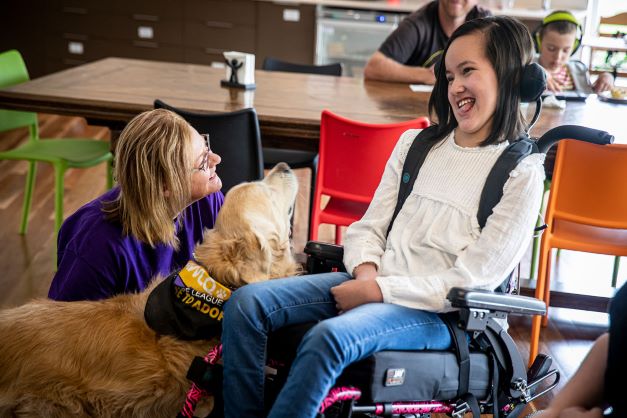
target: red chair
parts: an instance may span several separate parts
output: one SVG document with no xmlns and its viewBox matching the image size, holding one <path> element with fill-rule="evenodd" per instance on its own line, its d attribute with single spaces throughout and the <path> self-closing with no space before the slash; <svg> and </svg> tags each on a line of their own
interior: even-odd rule
<svg viewBox="0 0 627 418">
<path fill-rule="evenodd" d="M 321 124 L 318 171 L 315 188 L 311 221 L 310 240 L 317 240 L 319 225 L 323 223 L 336 225 L 335 243 L 340 244 L 342 240 L 341 233 L 341 226 L 347 226 L 361 218 L 365 212 L 381 179 L 386 163 L 402 133 L 409 129 L 421 129 L 429 126 L 428 118 L 423 117 L 399 123 L 385 124 L 368 124 L 347 119 L 324 110 L 321 117 Z M 328 203 L 322 208 L 322 194 L 329 197 Z"/>
</svg>

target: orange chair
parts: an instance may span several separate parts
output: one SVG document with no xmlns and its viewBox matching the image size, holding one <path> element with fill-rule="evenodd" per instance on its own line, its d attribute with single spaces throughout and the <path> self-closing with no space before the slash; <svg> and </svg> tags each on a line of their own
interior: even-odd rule
<svg viewBox="0 0 627 418">
<path fill-rule="evenodd" d="M 341 226 L 347 226 L 362 217 L 368 206 L 380 181 L 386 163 L 393 150 L 396 143 L 402 133 L 409 129 L 419 129 L 429 127 L 428 118 L 422 117 L 404 122 L 389 124 L 368 124 L 347 119 L 324 110 L 321 117 L 321 123 L 318 174 L 316 181 L 311 220 L 310 239 L 317 240 L 319 224 L 323 223 L 336 225 L 335 243 L 341 244 Z M 320 206 L 322 195 L 328 196 L 329 200 L 324 209 Z"/>
<path fill-rule="evenodd" d="M 627 145 L 597 145 L 575 140 L 564 140 L 559 143 L 548 205 L 545 217 L 547 228 L 543 234 L 541 243 L 538 275 L 535 296 L 546 303 L 548 312 L 550 293 L 551 252 L 553 248 L 621 256 L 627 256 L 627 170 Z M 530 362 L 537 356 L 541 325 L 547 325 L 548 315 L 540 316 L 533 317 L 530 351 Z"/>
</svg>

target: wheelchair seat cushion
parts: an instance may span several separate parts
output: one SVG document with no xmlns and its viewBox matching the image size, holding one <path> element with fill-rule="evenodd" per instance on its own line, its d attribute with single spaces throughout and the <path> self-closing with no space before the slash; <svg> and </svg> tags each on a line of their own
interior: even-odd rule
<svg viewBox="0 0 627 418">
<path fill-rule="evenodd" d="M 356 386 L 362 391 L 361 402 L 383 402 L 429 400 L 447 400 L 456 399 L 459 382 L 459 367 L 455 353 L 448 351 L 381 351 L 365 359 L 348 366 L 337 381 L 337 385 Z M 485 399 L 489 392 L 491 376 L 488 356 L 480 352 L 471 352 L 470 357 L 470 374 L 469 391 L 479 399 Z"/>
<path fill-rule="evenodd" d="M 362 392 L 360 402 L 378 402 L 442 400 L 456 399 L 459 382 L 459 365 L 454 351 L 381 351 L 348 366 L 337 380 L 336 385 L 359 387 Z M 268 358 L 285 365 L 285 373 L 289 372 L 289 366 L 295 357 L 298 345 L 305 334 L 315 323 L 307 323 L 283 328 L 270 335 L 268 342 Z M 469 391 L 479 399 L 485 399 L 489 393 L 491 381 L 491 370 L 488 356 L 481 352 L 470 352 L 470 374 Z"/>
</svg>

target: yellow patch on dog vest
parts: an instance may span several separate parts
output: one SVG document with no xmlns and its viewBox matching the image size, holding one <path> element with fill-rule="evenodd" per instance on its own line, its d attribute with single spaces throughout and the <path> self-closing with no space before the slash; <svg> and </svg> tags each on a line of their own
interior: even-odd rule
<svg viewBox="0 0 627 418">
<path fill-rule="evenodd" d="M 186 286 L 207 295 L 226 301 L 231 296 L 231 290 L 218 282 L 210 276 L 206 269 L 192 260 L 189 260 L 186 265 L 178 274 L 181 279 Z"/>
</svg>

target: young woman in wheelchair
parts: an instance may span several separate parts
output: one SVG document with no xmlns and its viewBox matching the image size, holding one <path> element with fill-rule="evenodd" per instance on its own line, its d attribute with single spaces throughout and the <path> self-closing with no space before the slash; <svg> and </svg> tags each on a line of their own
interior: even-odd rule
<svg viewBox="0 0 627 418">
<path fill-rule="evenodd" d="M 269 412 L 270 417 L 314 417 L 322 400 L 344 368 L 354 362 L 381 350 L 445 350 L 452 344 L 449 330 L 438 314 L 452 309 L 445 296 L 452 287 L 495 289 L 518 263 L 529 244 L 539 208 L 544 179 L 543 154 L 533 154 L 523 159 L 509 176 L 501 199 L 481 229 L 476 216 L 483 186 L 491 168 L 510 141 L 520 138 L 526 126 L 519 109 L 522 69 L 532 61 L 532 40 L 524 25 L 508 17 L 491 17 L 467 22 L 454 32 L 444 53 L 429 106 L 430 113 L 437 122 L 429 139 L 435 143 L 421 167 L 412 190 L 388 232 L 399 190 L 405 158 L 418 130 L 409 130 L 401 136 L 387 164 L 379 186 L 364 217 L 349 227 L 345 239 L 344 262 L 350 274 L 338 272 L 287 278 L 246 286 L 235 291 L 225 308 L 222 341 L 223 347 L 225 416 L 229 418 L 261 417 L 266 415 L 264 404 L 264 370 L 268 333 L 288 325 L 319 321 L 303 338 L 286 383 Z"/>
</svg>

